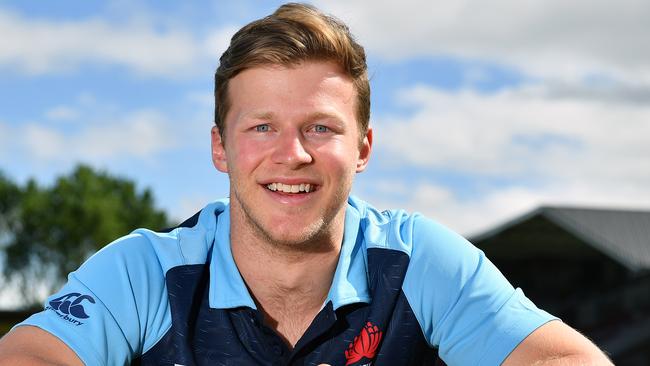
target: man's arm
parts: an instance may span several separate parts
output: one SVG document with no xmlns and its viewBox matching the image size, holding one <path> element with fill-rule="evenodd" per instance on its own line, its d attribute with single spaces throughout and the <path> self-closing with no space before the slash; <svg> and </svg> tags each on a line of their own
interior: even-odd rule
<svg viewBox="0 0 650 366">
<path fill-rule="evenodd" d="M 19 326 L 0 339 L 0 366 L 8 365 L 26 365 L 59 366 L 57 365 L 83 366 L 82 362 L 72 350 L 64 343 L 56 337 L 45 331 L 39 328 L 31 326 Z"/>
<path fill-rule="evenodd" d="M 501 365 L 508 366 L 528 365 L 543 366 L 582 365 L 613 365 L 609 359 L 591 342 L 585 337 L 560 321 L 555 320 L 547 323 L 537 329 L 521 342 L 505 360 Z"/>
</svg>

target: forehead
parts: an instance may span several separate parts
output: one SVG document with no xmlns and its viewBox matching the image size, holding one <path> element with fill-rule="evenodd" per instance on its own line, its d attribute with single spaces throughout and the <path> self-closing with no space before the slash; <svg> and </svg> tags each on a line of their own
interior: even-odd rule
<svg viewBox="0 0 650 366">
<path fill-rule="evenodd" d="M 337 113 L 350 114 L 354 119 L 356 93 L 352 79 L 343 72 L 338 65 L 332 62 L 321 62 L 311 61 L 289 66 L 277 65 L 267 65 L 246 69 L 230 80 L 228 89 L 230 109 L 228 114 L 232 117 L 236 117 L 245 112 L 281 114 L 299 113 L 306 112 L 312 113 L 321 109 L 336 109 Z"/>
</svg>

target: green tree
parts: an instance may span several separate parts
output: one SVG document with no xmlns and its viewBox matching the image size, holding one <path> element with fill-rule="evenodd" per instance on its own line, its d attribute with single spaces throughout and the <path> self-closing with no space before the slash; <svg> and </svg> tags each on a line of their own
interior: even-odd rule
<svg viewBox="0 0 650 366">
<path fill-rule="evenodd" d="M 17 213 L 16 209 L 21 200 L 21 190 L 15 183 L 10 180 L 0 171 L 0 246 L 7 240 L 8 230 L 14 220 Z"/>
<path fill-rule="evenodd" d="M 0 244 L 5 252 L 3 275 L 21 289 L 25 303 L 30 304 L 41 301 L 37 294 L 37 286 L 49 293 L 61 286 L 65 281 L 67 274 L 75 269 L 92 254 L 107 244 L 139 227 L 158 229 L 170 226 L 165 213 L 155 208 L 152 193 L 147 189 L 139 193 L 132 181 L 96 171 L 86 165 L 80 165 L 70 175 L 59 177 L 51 187 L 41 187 L 33 180 L 28 181 L 24 187 L 18 187 L 0 174 Z"/>
</svg>

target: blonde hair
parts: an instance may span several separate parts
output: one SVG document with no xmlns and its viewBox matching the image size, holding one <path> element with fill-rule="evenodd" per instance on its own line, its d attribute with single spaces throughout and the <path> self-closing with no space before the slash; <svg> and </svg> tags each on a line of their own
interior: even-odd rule
<svg viewBox="0 0 650 366">
<path fill-rule="evenodd" d="M 334 17 L 324 14 L 310 4 L 288 3 L 278 8 L 273 14 L 248 24 L 235 33 L 228 48 L 220 57 L 220 64 L 215 73 L 215 122 L 223 139 L 225 127 L 225 118 L 230 107 L 230 101 L 228 95 L 228 81 L 245 69 L 267 65 L 293 66 L 305 61 L 334 61 L 352 80 L 357 93 L 356 114 L 362 139 L 366 136 L 370 115 L 370 89 L 364 48 L 357 43 L 346 25 Z"/>
</svg>

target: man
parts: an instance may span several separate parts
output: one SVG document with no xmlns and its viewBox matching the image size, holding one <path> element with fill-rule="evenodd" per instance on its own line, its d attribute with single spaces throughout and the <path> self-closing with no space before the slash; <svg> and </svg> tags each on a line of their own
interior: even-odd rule
<svg viewBox="0 0 650 366">
<path fill-rule="evenodd" d="M 70 276 L 67 286 L 47 300 L 45 310 L 27 319 L 0 342 L 0 364 L 99 365 L 128 364 L 173 365 L 213 364 L 234 365 L 433 365 L 439 357 L 449 365 L 610 364 L 606 357 L 584 337 L 532 304 L 520 290 L 513 289 L 481 252 L 457 235 L 427 219 L 400 211 L 379 212 L 358 198 L 349 197 L 354 175 L 367 167 L 371 151 L 373 132 L 369 125 L 369 89 L 364 50 L 354 41 L 345 25 L 309 6 L 287 3 L 270 16 L 247 25 L 234 36 L 215 75 L 216 125 L 212 131 L 212 156 L 215 167 L 230 176 L 230 200 L 216 201 L 169 233 L 138 230 L 104 248 Z"/>
</svg>

